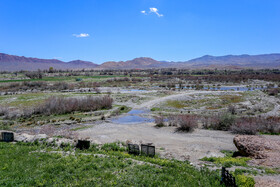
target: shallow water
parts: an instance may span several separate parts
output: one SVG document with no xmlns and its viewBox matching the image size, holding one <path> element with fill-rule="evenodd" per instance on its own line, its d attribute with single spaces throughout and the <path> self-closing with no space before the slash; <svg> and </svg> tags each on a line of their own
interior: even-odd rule
<svg viewBox="0 0 280 187">
<path fill-rule="evenodd" d="M 148 113 L 148 111 L 142 110 L 132 110 L 125 115 L 111 120 L 111 122 L 119 124 L 133 124 L 149 122 L 153 122 L 154 120 L 152 119 L 140 116 L 139 115 L 139 114 L 143 114 Z"/>
<path fill-rule="evenodd" d="M 148 111 L 142 110 L 138 110 L 134 109 L 136 110 L 132 110 L 127 113 L 128 114 L 135 115 L 139 114 L 143 114 L 148 113 Z"/>
</svg>

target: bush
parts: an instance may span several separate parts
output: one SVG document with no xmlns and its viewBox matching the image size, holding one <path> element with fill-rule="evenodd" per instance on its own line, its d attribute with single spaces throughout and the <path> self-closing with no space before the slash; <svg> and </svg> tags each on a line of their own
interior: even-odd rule
<svg viewBox="0 0 280 187">
<path fill-rule="evenodd" d="M 272 88 L 267 90 L 267 94 L 271 96 L 276 96 L 280 93 L 280 89 L 278 88 Z"/>
<path fill-rule="evenodd" d="M 268 118 L 260 117 L 249 117 L 245 118 L 241 118 L 236 121 L 231 127 L 231 131 L 234 133 L 239 134 L 246 134 L 253 135 L 257 134 L 257 132 L 269 134 L 279 134 L 280 132 L 280 117 L 266 117 Z"/>
<path fill-rule="evenodd" d="M 253 187 L 255 186 L 255 182 L 253 177 L 248 176 L 244 175 L 234 175 L 235 178 L 236 176 L 237 185 L 240 186 L 249 187 Z"/>
<path fill-rule="evenodd" d="M 4 116 L 8 114 L 8 109 L 5 107 L 0 106 L 0 116 Z"/>
<path fill-rule="evenodd" d="M 175 121 L 171 122 L 172 124 L 176 124 L 177 128 L 177 131 L 190 132 L 192 132 L 198 125 L 197 121 L 197 117 L 193 115 L 176 115 L 178 116 L 174 116 L 173 120 Z"/>
<path fill-rule="evenodd" d="M 216 130 L 222 130 L 226 131 L 230 129 L 231 127 L 235 122 L 235 116 L 230 113 L 223 113 L 209 117 L 206 117 L 203 119 L 202 120 L 204 128 L 210 128 Z"/>
<path fill-rule="evenodd" d="M 104 109 L 108 109 L 112 108 L 112 105 L 113 99 L 108 96 L 100 97 L 96 97 L 90 96 L 79 98 L 66 98 L 54 96 L 48 98 L 43 104 L 38 107 L 34 109 L 34 113 L 37 114 L 51 115 L 52 114 L 64 114 L 73 112 L 78 111 L 84 112 L 93 111 Z"/>
<path fill-rule="evenodd" d="M 33 72 L 27 72 L 26 71 L 25 76 L 31 79 L 42 79 L 43 77 L 43 73 L 40 71 L 35 71 Z"/>
<path fill-rule="evenodd" d="M 154 118 L 156 125 L 156 127 L 164 127 L 165 126 L 164 123 L 164 117 L 162 116 L 158 116 Z"/>
<path fill-rule="evenodd" d="M 256 134 L 258 129 L 256 123 L 255 124 L 255 120 L 252 119 L 254 118 L 240 118 L 242 119 L 238 119 L 236 123 L 231 126 L 231 131 L 234 133 L 238 134 L 242 134 L 255 135 Z"/>
<path fill-rule="evenodd" d="M 220 120 L 217 127 L 217 130 L 229 130 L 232 125 L 234 124 L 235 120 L 235 116 L 231 115 L 233 114 L 226 113 L 224 113 L 220 115 Z"/>
<path fill-rule="evenodd" d="M 64 82 L 56 82 L 58 83 L 54 83 L 54 85 L 50 88 L 53 90 L 63 90 L 74 89 L 74 85 Z"/>
</svg>

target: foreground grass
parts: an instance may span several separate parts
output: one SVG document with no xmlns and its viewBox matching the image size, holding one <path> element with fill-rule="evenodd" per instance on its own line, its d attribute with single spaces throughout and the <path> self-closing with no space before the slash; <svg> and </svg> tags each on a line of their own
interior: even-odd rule
<svg viewBox="0 0 280 187">
<path fill-rule="evenodd" d="M 102 147 L 102 150 L 98 150 L 93 146 L 90 151 L 76 151 L 69 149 L 73 154 L 62 154 L 66 151 L 59 153 L 49 153 L 53 149 L 37 145 L 17 144 L 0 143 L 0 186 L 171 186 L 220 186 L 218 171 L 210 171 L 206 169 L 198 170 L 193 167 L 187 162 L 174 161 L 157 158 L 142 157 L 129 155 L 114 145 L 106 145 Z M 100 157 L 91 153 L 100 153 L 107 156 Z M 144 161 L 142 164 L 134 160 Z M 38 152 L 44 148 L 45 152 Z M 90 153 L 86 155 L 82 153 Z"/>
</svg>

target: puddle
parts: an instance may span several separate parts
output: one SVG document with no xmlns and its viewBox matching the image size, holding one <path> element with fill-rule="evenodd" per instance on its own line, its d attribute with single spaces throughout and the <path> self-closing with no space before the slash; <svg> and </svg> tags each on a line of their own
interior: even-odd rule
<svg viewBox="0 0 280 187">
<path fill-rule="evenodd" d="M 127 113 L 133 115 L 138 114 L 143 114 L 148 113 L 148 111 L 142 110 L 132 110 Z"/>
<path fill-rule="evenodd" d="M 144 114 L 148 113 L 148 111 L 142 110 L 132 110 L 125 115 L 118 118 L 112 119 L 111 122 L 119 124 L 135 124 L 149 122 L 153 122 L 154 120 L 152 119 L 140 116 L 138 115 L 140 114 Z"/>
</svg>

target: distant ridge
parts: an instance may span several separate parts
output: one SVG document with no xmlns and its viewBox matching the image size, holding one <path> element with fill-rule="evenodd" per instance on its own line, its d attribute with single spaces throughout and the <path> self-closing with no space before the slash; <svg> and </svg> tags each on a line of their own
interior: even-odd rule
<svg viewBox="0 0 280 187">
<path fill-rule="evenodd" d="M 203 56 L 199 58 L 193 59 L 186 62 L 184 62 L 188 64 L 205 65 L 224 65 L 224 64 L 237 66 L 246 67 L 275 67 L 279 66 L 280 54 L 271 54 L 253 55 L 249 55 L 246 54 L 242 55 L 234 55 L 218 56 L 218 57 L 207 55 Z"/>
<path fill-rule="evenodd" d="M 135 69 L 139 68 L 142 69 L 155 68 L 159 68 L 172 67 L 172 65 L 176 65 L 176 64 L 168 62 L 164 62 L 158 61 L 148 57 L 139 57 L 141 58 L 136 58 L 132 60 L 116 62 L 112 61 L 106 62 L 100 65 L 99 68 L 102 69 Z"/>
<path fill-rule="evenodd" d="M 216 68 L 241 69 L 239 68 L 280 68 L 280 54 L 274 53 L 276 54 L 249 55 L 246 54 L 242 55 L 236 55 L 216 56 L 206 55 L 201 57 L 186 61 L 182 62 L 178 62 L 158 61 L 148 57 L 144 57 L 136 58 L 132 60 L 124 61 L 117 62 L 113 61 L 106 62 L 100 65 L 88 61 L 76 60 L 68 62 L 64 62 L 60 60 L 54 59 L 46 59 L 32 58 L 21 56 L 10 55 L 2 53 L 0 53 L 0 71 L 38 70 L 39 69 L 43 70 L 52 67 L 56 69 L 63 69 L 61 70 L 70 69 L 139 69 L 162 68 L 188 68 L 192 69 L 207 68 L 211 69 Z"/>
<path fill-rule="evenodd" d="M 98 65 L 91 62 L 78 60 L 68 62 L 64 62 L 56 59 L 46 59 L 32 58 L 21 56 L 10 55 L 2 53 L 0 53 L 0 70 L 3 71 L 12 71 L 29 70 L 31 70 L 29 71 L 41 69 L 41 70 L 48 69 L 52 67 L 56 69 L 75 69 L 94 68 L 98 66 Z"/>
</svg>

